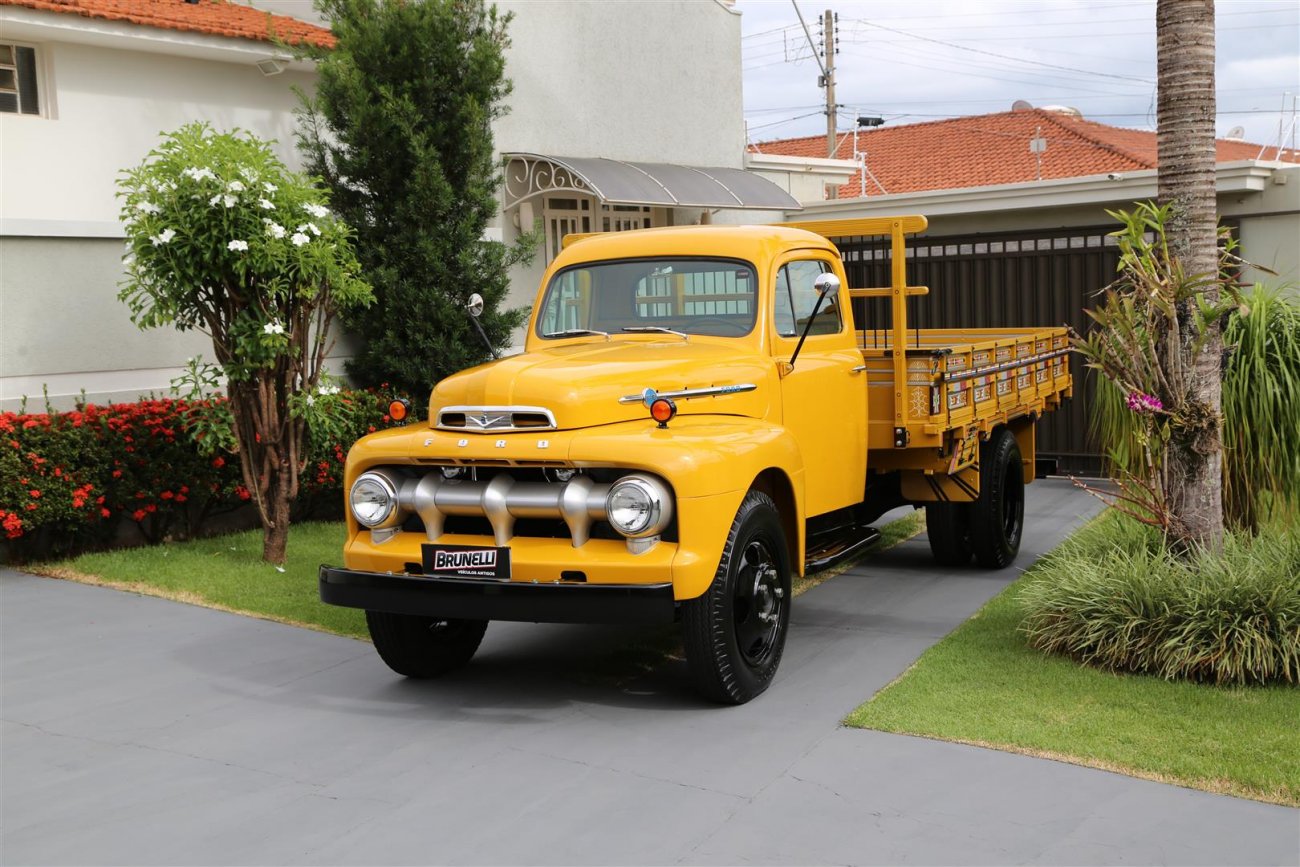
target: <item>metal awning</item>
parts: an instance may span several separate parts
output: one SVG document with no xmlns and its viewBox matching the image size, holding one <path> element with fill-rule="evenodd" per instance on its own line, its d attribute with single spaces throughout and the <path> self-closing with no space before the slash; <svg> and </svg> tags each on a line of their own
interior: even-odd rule
<svg viewBox="0 0 1300 867">
<path fill-rule="evenodd" d="M 567 193 L 594 195 L 605 203 L 647 206 L 771 210 L 801 210 L 802 206 L 786 192 L 770 181 L 742 169 L 623 161 L 604 158 L 584 158 L 549 156 L 527 153 L 507 153 L 504 190 L 506 208 L 542 194 Z"/>
</svg>

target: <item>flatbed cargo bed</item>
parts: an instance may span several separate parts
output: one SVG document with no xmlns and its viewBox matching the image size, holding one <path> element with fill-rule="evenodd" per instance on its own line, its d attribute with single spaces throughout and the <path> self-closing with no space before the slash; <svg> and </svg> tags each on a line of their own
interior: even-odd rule
<svg viewBox="0 0 1300 867">
<path fill-rule="evenodd" d="M 906 447 L 941 447 L 946 433 L 962 436 L 970 429 L 985 432 L 1006 421 L 1055 409 L 1063 398 L 1070 396 L 1072 386 L 1067 363 L 1069 340 L 1067 328 L 948 329 L 909 330 L 905 344 L 906 386 L 903 391 L 904 417 L 901 426 L 894 417 L 897 400 L 892 334 L 890 330 L 858 331 L 858 343 L 866 365 L 870 427 L 868 449 L 897 449 L 895 427 L 906 429 Z"/>
</svg>

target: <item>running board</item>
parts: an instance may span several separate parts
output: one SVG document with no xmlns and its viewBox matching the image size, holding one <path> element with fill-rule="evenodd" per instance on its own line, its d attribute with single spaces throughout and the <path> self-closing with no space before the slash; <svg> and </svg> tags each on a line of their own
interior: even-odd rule
<svg viewBox="0 0 1300 867">
<path fill-rule="evenodd" d="M 819 572 L 837 565 L 864 551 L 880 539 L 881 533 L 875 527 L 848 527 L 842 532 L 824 539 L 820 539 L 807 551 L 805 561 L 805 574 Z"/>
</svg>

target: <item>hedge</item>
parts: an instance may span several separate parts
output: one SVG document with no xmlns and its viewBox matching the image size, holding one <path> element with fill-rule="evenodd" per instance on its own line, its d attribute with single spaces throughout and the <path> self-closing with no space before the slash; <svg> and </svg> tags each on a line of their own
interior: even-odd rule
<svg viewBox="0 0 1300 867">
<path fill-rule="evenodd" d="M 105 547 L 124 540 L 156 544 L 168 538 L 184 538 L 202 532 L 214 516 L 235 510 L 250 500 L 234 455 L 207 453 L 190 433 L 188 420 L 207 409 L 206 402 L 154 398 L 103 406 L 86 404 L 71 412 L 0 413 L 0 532 L 6 561 L 23 561 Z M 376 390 L 346 392 L 341 403 L 343 436 L 332 442 L 309 442 L 309 461 L 296 507 L 297 517 L 341 508 L 343 463 L 353 440 L 392 423 L 386 413 L 389 398 Z M 123 533 L 124 525 L 139 531 Z"/>
</svg>

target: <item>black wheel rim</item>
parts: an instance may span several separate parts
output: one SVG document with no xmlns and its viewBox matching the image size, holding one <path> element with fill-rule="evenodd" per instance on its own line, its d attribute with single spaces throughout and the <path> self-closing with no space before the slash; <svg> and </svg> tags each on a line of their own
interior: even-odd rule
<svg viewBox="0 0 1300 867">
<path fill-rule="evenodd" d="M 1024 488 L 1020 465 L 1016 462 L 1007 468 L 1003 488 L 1002 511 L 1004 535 L 1007 543 L 1013 547 L 1017 547 L 1023 524 Z"/>
<path fill-rule="evenodd" d="M 753 540 L 744 548 L 738 564 L 733 601 L 734 632 L 739 652 L 746 663 L 752 667 L 760 667 L 767 662 L 776 647 L 783 621 L 786 602 L 785 593 L 777 563 L 765 541 Z"/>
</svg>

